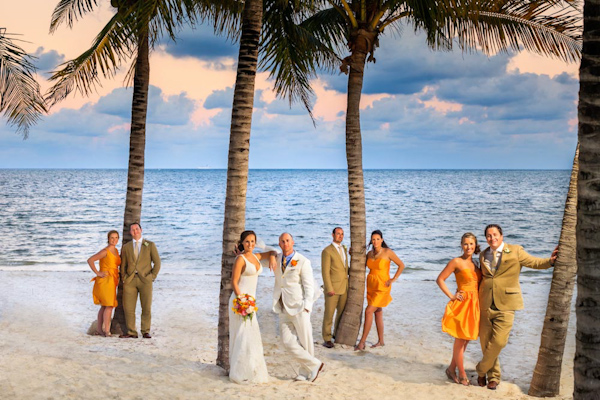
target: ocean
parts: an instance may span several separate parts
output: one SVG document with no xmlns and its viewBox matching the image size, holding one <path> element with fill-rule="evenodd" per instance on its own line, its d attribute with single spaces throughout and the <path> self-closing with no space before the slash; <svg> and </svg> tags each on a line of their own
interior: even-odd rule
<svg viewBox="0 0 600 400">
<path fill-rule="evenodd" d="M 450 259 L 460 255 L 460 237 L 466 231 L 474 232 L 485 249 L 484 227 L 490 222 L 503 226 L 505 242 L 522 245 L 533 256 L 548 257 L 558 242 L 570 174 L 567 170 L 365 170 L 367 232 L 377 229 L 382 231 L 386 242 L 406 264 L 405 275 L 433 280 Z M 122 231 L 127 170 L 28 170 L 0 169 L 0 270 L 87 270 L 86 259 L 105 246 L 107 232 L 112 229 Z M 155 242 L 161 255 L 163 272 L 186 272 L 210 275 L 220 274 L 226 170 L 146 170 L 142 214 L 143 237 Z M 336 226 L 342 226 L 346 235 L 344 243 L 350 245 L 347 175 L 345 170 L 251 170 L 249 174 L 246 227 L 255 231 L 267 245 L 277 246 L 279 234 L 286 231 L 294 235 L 297 250 L 309 257 L 318 275 L 321 250 L 331 242 L 331 230 Z"/>
</svg>

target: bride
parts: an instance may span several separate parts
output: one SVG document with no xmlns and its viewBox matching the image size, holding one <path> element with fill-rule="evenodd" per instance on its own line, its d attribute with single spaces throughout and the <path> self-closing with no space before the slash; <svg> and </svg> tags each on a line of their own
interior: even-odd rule
<svg viewBox="0 0 600 400">
<path fill-rule="evenodd" d="M 243 294 L 248 294 L 256 298 L 256 291 L 258 276 L 262 271 L 261 260 L 269 259 L 269 266 L 274 268 L 276 251 L 271 251 L 253 254 L 256 243 L 256 234 L 252 231 L 243 231 L 238 244 L 238 249 L 241 253 L 236 259 L 233 267 L 232 278 L 233 293 L 230 298 L 229 319 L 229 336 L 230 380 L 236 383 L 266 383 L 269 379 L 263 352 L 263 348 L 259 325 L 256 317 L 244 321 L 242 316 L 235 314 L 232 309 L 234 298 Z"/>
</svg>

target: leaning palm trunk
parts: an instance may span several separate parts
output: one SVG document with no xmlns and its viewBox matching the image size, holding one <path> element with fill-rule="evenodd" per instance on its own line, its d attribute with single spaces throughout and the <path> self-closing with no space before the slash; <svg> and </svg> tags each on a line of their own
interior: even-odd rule
<svg viewBox="0 0 600 400">
<path fill-rule="evenodd" d="M 599 141 L 600 133 L 600 87 L 598 83 L 600 79 L 600 22 L 600 0 L 586 0 L 584 7 L 584 27 L 582 59 L 580 69 L 580 85 L 578 115 L 579 122 L 578 133 L 580 148 L 579 160 L 577 222 L 577 261 L 578 267 L 576 313 L 577 320 L 576 351 L 574 363 L 574 399 L 597 399 L 600 392 L 600 213 L 600 149 Z"/>
<path fill-rule="evenodd" d="M 134 222 L 141 222 L 142 197 L 144 178 L 145 147 L 146 135 L 146 120 L 148 100 L 149 74 L 150 67 L 149 62 L 149 46 L 148 35 L 146 31 L 140 35 L 135 68 L 132 107 L 128 175 L 126 199 L 123 227 L 123 245 L 132 239 L 129 230 L 129 225 Z M 127 332 L 122 303 L 122 284 L 120 280 L 117 295 L 118 304 L 114 314 L 114 319 L 116 323 L 112 325 L 111 332 L 118 334 Z"/>
<path fill-rule="evenodd" d="M 576 252 L 576 238 L 575 234 L 577 215 L 577 177 L 579 169 L 578 161 L 579 155 L 579 147 L 576 148 L 569 188 L 566 201 L 559 244 L 560 251 L 554 267 L 553 275 L 544 324 L 541 336 L 541 343 L 536 365 L 528 394 L 537 397 L 549 397 L 558 396 L 560 389 L 560 379 L 563 356 L 571 308 L 571 303 L 577 271 Z"/>
<path fill-rule="evenodd" d="M 358 30 L 354 36 L 351 56 L 344 61 L 349 64 L 349 73 L 346 124 L 346 149 L 348 169 L 348 181 L 350 212 L 351 247 L 352 255 L 350 269 L 349 288 L 346 306 L 337 331 L 335 339 L 337 343 L 355 346 L 359 332 L 365 292 L 366 228 L 365 194 L 362 161 L 362 143 L 360 123 L 360 102 L 367 54 L 371 51 L 375 35 L 364 30 Z"/>
<path fill-rule="evenodd" d="M 257 69 L 258 50 L 261 31 L 263 4 L 262 0 L 247 0 L 244 9 L 236 81 L 234 92 L 228 161 L 226 197 L 225 201 L 223 235 L 218 330 L 218 346 L 217 365 L 229 372 L 229 299 L 232 291 L 231 278 L 234 256 L 233 250 L 240 234 L 245 229 L 245 218 L 248 172 L 252 115 L 254 99 L 255 78 Z"/>
</svg>

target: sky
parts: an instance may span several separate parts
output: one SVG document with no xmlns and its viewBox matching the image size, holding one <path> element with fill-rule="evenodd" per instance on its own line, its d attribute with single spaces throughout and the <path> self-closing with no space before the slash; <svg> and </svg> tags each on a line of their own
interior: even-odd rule
<svg viewBox="0 0 600 400">
<path fill-rule="evenodd" d="M 475 52 L 436 52 L 427 47 L 423 34 L 406 25 L 401 33 L 385 32 L 375 53 L 376 63 L 368 63 L 365 73 L 361 110 L 364 169 L 571 169 L 577 138 L 578 66 L 524 52 L 488 56 Z M 210 27 L 182 28 L 177 42 L 166 41 L 155 48 L 151 56 L 145 168 L 226 168 L 238 45 L 213 34 Z M 114 79 L 105 80 L 89 98 L 74 94 L 53 108 L 32 130 L 25 141 L 0 115 L 0 168 L 127 168 L 132 89 L 124 86 L 127 63 Z M 303 107 L 275 97 L 267 71 L 261 71 L 257 76 L 250 151 L 250 168 L 345 169 L 345 111 L 347 74 L 322 73 L 313 81 L 315 126 Z M 99 7 L 69 28 L 63 25 L 53 34 L 49 34 L 50 17 L 58 0 L 0 1 L 0 26 L 12 34 L 20 34 L 20 46 L 36 57 L 37 77 L 44 91 L 49 88 L 49 71 L 82 53 L 114 13 L 108 0 L 99 0 Z"/>
</svg>

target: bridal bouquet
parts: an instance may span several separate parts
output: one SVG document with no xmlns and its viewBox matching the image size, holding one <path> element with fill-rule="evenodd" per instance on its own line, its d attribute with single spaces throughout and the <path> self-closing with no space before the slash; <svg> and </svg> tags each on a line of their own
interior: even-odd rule
<svg viewBox="0 0 600 400">
<path fill-rule="evenodd" d="M 239 315 L 243 317 L 244 322 L 248 319 L 252 320 L 255 313 L 258 309 L 256 306 L 256 301 L 254 297 L 248 294 L 242 294 L 233 299 L 233 305 L 232 309 L 234 313 Z"/>
</svg>

